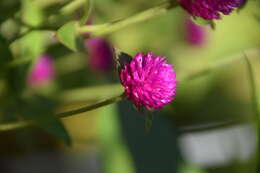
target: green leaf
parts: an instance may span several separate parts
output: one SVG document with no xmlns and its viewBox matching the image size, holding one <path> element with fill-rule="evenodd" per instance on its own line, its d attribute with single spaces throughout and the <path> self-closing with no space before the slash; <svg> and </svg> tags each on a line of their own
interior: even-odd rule
<svg viewBox="0 0 260 173">
<path fill-rule="evenodd" d="M 44 53 L 46 45 L 45 44 L 45 33 L 42 31 L 31 31 L 22 38 L 19 40 L 19 44 L 21 44 L 21 56 L 24 57 L 31 57 L 35 58 L 35 62 L 40 54 Z"/>
<path fill-rule="evenodd" d="M 7 19 L 13 16 L 19 9 L 21 5 L 21 1 L 13 0 L 1 0 L 0 9 L 1 13 L 0 18 L 0 24 L 4 22 Z"/>
<path fill-rule="evenodd" d="M 44 21 L 43 10 L 42 10 L 38 1 L 30 0 L 23 0 L 22 3 L 22 18 L 23 22 L 31 26 L 35 27 L 41 25 L 42 22 Z"/>
<path fill-rule="evenodd" d="M 80 25 L 85 25 L 88 19 L 92 9 L 92 2 L 93 4 L 92 0 L 84 0 L 86 1 L 84 5 L 84 9 L 83 14 L 80 20 Z"/>
<path fill-rule="evenodd" d="M 0 35 L 0 50 L 1 54 L 0 61 L 0 67 L 3 67 L 1 66 L 5 65 L 13 59 L 12 54 L 7 43 L 5 39 Z M 0 69 L 1 71 L 2 69 L 2 68 Z"/>
<path fill-rule="evenodd" d="M 237 12 L 239 12 L 246 7 L 246 6 L 248 2 L 248 0 L 243 0 L 241 5 L 239 6 L 237 10 L 239 11 Z"/>
<path fill-rule="evenodd" d="M 210 25 L 210 26 L 214 31 L 215 27 L 215 24 L 213 20 L 206 20 L 202 18 L 198 17 L 193 17 L 192 20 L 193 18 L 193 22 L 199 25 Z"/>
<path fill-rule="evenodd" d="M 37 123 L 37 125 L 51 135 L 64 142 L 69 145 L 71 145 L 71 139 L 68 133 L 68 132 L 59 118 L 55 118 L 54 112 L 56 107 L 56 103 L 52 100 L 43 96 L 38 95 L 34 95 L 34 96 L 28 98 L 28 97 L 20 101 L 19 106 L 20 104 L 21 115 L 27 120 L 33 120 L 43 122 L 41 123 Z"/>
<path fill-rule="evenodd" d="M 70 137 L 68 133 L 68 132 L 63 124 L 60 119 L 56 118 L 56 119 L 49 121 L 39 126 L 42 128 L 51 135 L 64 142 L 68 145 L 71 146 L 72 142 Z"/>
<path fill-rule="evenodd" d="M 72 22 L 67 23 L 60 28 L 57 32 L 57 37 L 60 42 L 70 49 L 74 51 L 81 50 L 83 49 L 83 42 L 81 38 L 79 36 L 77 31 L 78 23 L 76 21 L 72 21 Z"/>
<path fill-rule="evenodd" d="M 2 56 L 0 58 L 0 78 L 2 78 L 7 86 L 6 88 L 10 95 L 15 95 L 21 91 L 23 84 L 23 79 L 22 75 L 21 70 L 20 68 L 8 68 L 8 65 L 14 58 L 10 49 L 8 45 L 6 40 L 0 34 L 0 51 Z"/>
</svg>

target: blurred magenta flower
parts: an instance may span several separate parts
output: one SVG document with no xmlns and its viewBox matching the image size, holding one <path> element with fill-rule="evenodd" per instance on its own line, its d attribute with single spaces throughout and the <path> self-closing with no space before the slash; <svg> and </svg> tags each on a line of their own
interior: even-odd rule
<svg viewBox="0 0 260 173">
<path fill-rule="evenodd" d="M 90 68 L 94 71 L 103 73 L 111 70 L 113 66 L 113 49 L 109 42 L 103 38 L 99 37 L 94 37 L 85 41 L 85 47 L 89 55 L 89 62 Z M 89 25 L 93 24 L 93 19 L 91 18 L 87 21 L 86 25 Z M 90 33 L 86 33 L 87 36 Z"/>
<path fill-rule="evenodd" d="M 185 21 L 184 32 L 185 36 L 185 40 L 186 40 L 188 44 L 196 46 L 200 46 L 204 44 L 207 38 L 207 32 L 205 26 L 201 26 L 196 24 L 189 18 L 188 17 Z"/>
<path fill-rule="evenodd" d="M 173 100 L 175 96 L 177 80 L 176 82 L 176 74 L 173 69 L 172 65 L 168 64 L 165 57 L 157 56 L 153 56 L 152 52 L 145 54 L 139 53 L 133 58 L 129 64 L 126 62 L 120 72 L 120 78 L 121 82 L 125 89 L 125 93 L 128 99 L 132 101 L 138 108 L 143 107 L 147 108 L 148 110 L 155 109 L 159 109 L 161 108 Z"/>
<path fill-rule="evenodd" d="M 53 61 L 51 57 L 46 54 L 44 54 L 39 57 L 32 70 L 28 77 L 27 81 L 29 86 L 33 87 L 36 86 L 40 86 L 45 84 L 53 80 L 55 74 Z"/>
<path fill-rule="evenodd" d="M 111 70 L 113 66 L 113 50 L 109 43 L 105 39 L 98 37 L 93 37 L 95 38 L 91 38 L 85 41 L 85 46 L 89 55 L 89 64 L 92 70 L 99 72 L 106 72 Z"/>
<path fill-rule="evenodd" d="M 231 13 L 235 8 L 239 7 L 242 1 L 243 0 L 179 0 L 180 5 L 186 10 L 193 16 L 195 17 L 199 17 L 203 18 L 207 20 L 217 19 L 221 19 L 221 13 L 225 15 L 227 15 Z"/>
</svg>

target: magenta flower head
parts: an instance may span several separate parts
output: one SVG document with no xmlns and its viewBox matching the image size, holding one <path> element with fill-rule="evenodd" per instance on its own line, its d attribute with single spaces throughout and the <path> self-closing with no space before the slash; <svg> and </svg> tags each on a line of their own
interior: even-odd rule
<svg viewBox="0 0 260 173">
<path fill-rule="evenodd" d="M 205 26 L 201 26 L 196 24 L 189 18 L 188 17 L 185 21 L 184 32 L 187 43 L 193 46 L 201 46 L 205 43 L 207 35 L 207 32 Z"/>
<path fill-rule="evenodd" d="M 242 1 L 240 0 L 179 0 L 180 5 L 193 16 L 195 17 L 199 17 L 203 18 L 207 20 L 217 19 L 221 19 L 220 15 L 222 14 L 227 15 L 231 13 L 235 8 L 239 7 Z"/>
<path fill-rule="evenodd" d="M 51 57 L 45 54 L 41 56 L 40 56 L 34 66 L 29 76 L 28 77 L 27 81 L 29 86 L 33 87 L 36 86 L 40 86 L 45 84 L 53 80 L 55 72 L 54 71 L 54 66 L 53 61 Z"/>
<path fill-rule="evenodd" d="M 173 69 L 172 65 L 168 64 L 165 57 L 157 56 L 153 56 L 152 51 L 146 54 L 138 53 L 129 63 L 125 63 L 122 68 L 120 72 L 120 78 L 121 82 L 125 89 L 125 93 L 128 99 L 134 103 L 137 108 L 145 107 L 149 110 L 155 109 L 159 109 L 166 105 L 174 99 L 176 90 L 176 74 Z"/>
<path fill-rule="evenodd" d="M 91 38 L 85 41 L 85 46 L 88 52 L 89 56 L 89 64 L 92 70 L 99 72 L 106 72 L 112 69 L 113 65 L 113 50 L 109 43 L 104 39 L 99 37 L 93 37 L 95 38 Z"/>
</svg>

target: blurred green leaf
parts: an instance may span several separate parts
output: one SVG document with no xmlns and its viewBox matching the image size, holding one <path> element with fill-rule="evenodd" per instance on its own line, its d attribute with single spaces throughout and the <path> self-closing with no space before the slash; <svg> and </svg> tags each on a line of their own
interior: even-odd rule
<svg viewBox="0 0 260 173">
<path fill-rule="evenodd" d="M 44 36 L 45 36 L 43 32 L 41 31 L 32 31 L 26 35 L 22 38 L 20 43 L 22 47 L 21 52 L 22 57 L 34 57 L 35 59 L 36 60 L 39 55 L 43 53 L 44 53 L 45 45 L 45 40 Z"/>
<path fill-rule="evenodd" d="M 38 1 L 30 0 L 23 0 L 22 3 L 22 16 L 23 22 L 31 26 L 35 27 L 40 25 L 44 20 L 43 14 L 43 10 L 41 9 L 39 4 Z"/>
<path fill-rule="evenodd" d="M 72 21 L 72 22 L 67 23 L 60 28 L 57 32 L 57 37 L 60 42 L 70 49 L 74 51 L 81 50 L 83 49 L 83 44 L 82 40 L 79 36 L 77 32 L 77 27 L 78 23 L 76 21 Z"/>
<path fill-rule="evenodd" d="M 7 89 L 5 94 L 10 94 L 9 97 L 10 100 L 11 96 L 15 95 L 21 91 L 22 87 L 22 85 L 20 81 L 23 79 L 21 76 L 23 73 L 21 73 L 21 68 L 7 68 L 7 64 L 9 64 L 14 58 L 10 49 L 8 45 L 6 40 L 0 34 L 0 50 L 2 57 L 1 55 L 0 62 L 0 67 L 1 74 L 0 78 L 3 78 L 5 82 L 4 81 L 4 85 L 7 85 L 6 88 Z M 5 100 L 7 100 L 6 98 Z"/>
<path fill-rule="evenodd" d="M 12 54 L 7 43 L 5 39 L 0 35 L 0 49 L 1 55 L 0 62 L 0 66 L 1 68 L 4 64 L 5 65 L 13 59 L 12 56 Z M 2 68 L 0 69 L 1 71 L 2 69 Z"/>
<path fill-rule="evenodd" d="M 55 111 L 56 103 L 50 99 L 42 96 L 37 95 L 29 98 L 24 99 L 20 105 L 22 110 L 21 115 L 27 120 L 32 120 L 41 121 L 42 119 L 43 123 L 38 123 L 39 127 L 43 129 L 51 135 L 64 142 L 69 145 L 71 145 L 71 139 L 66 129 L 63 124 L 59 118 L 55 118 L 54 111 Z M 49 121 L 45 121 L 43 120 L 49 119 Z"/>
<path fill-rule="evenodd" d="M 104 168 L 107 173 L 132 173 L 136 172 L 134 164 L 130 154 L 127 147 L 124 143 L 121 134 L 120 123 L 117 114 L 118 114 L 116 105 L 114 104 L 102 108 L 98 110 L 99 112 L 97 128 L 98 132 L 98 141 L 100 145 L 102 152 L 102 157 L 104 160 Z"/>
<path fill-rule="evenodd" d="M 213 29 L 215 29 L 215 24 L 213 20 L 206 20 L 202 18 L 198 17 L 193 17 L 195 18 L 192 18 L 194 22 L 195 23 L 199 25 L 211 25 L 209 26 Z"/>
<path fill-rule="evenodd" d="M 37 31 L 31 31 L 26 35 L 22 38 L 20 43 L 22 47 L 21 48 L 21 53 L 23 57 L 29 56 L 36 57 L 40 55 L 43 51 L 44 47 L 44 38 L 43 32 Z M 43 14 L 43 10 L 39 7 L 39 3 L 36 2 L 38 1 L 29 0 L 26 0 L 22 1 L 22 21 L 30 26 L 35 27 L 42 25 L 41 24 L 44 20 Z M 25 28 L 23 29 L 27 29 L 29 28 Z"/>
<path fill-rule="evenodd" d="M 93 4 L 92 0 L 84 0 L 86 1 L 84 5 L 83 14 L 80 20 L 80 25 L 85 25 L 88 19 L 91 12 L 92 6 L 92 2 Z"/>
<path fill-rule="evenodd" d="M 14 16 L 15 12 L 17 12 L 19 10 L 21 3 L 21 1 L 13 0 L 1 0 L 0 5 L 0 9 L 1 13 L 0 18 L 0 24 L 4 22 L 4 21 L 10 17 Z"/>
<path fill-rule="evenodd" d="M 180 173 L 206 173 L 206 171 L 194 165 L 188 164 L 182 164 L 180 167 Z"/>
</svg>

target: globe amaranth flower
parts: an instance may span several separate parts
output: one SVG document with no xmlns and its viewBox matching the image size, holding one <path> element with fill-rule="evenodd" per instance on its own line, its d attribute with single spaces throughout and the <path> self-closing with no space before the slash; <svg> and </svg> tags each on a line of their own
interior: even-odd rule
<svg viewBox="0 0 260 173">
<path fill-rule="evenodd" d="M 221 14 L 227 15 L 231 13 L 234 9 L 240 6 L 242 2 L 241 0 L 179 0 L 180 5 L 186 10 L 193 16 L 196 17 L 200 17 L 206 19 L 206 20 L 219 19 L 221 18 Z"/>
<path fill-rule="evenodd" d="M 32 70 L 28 77 L 27 81 L 28 85 L 32 87 L 37 86 L 43 85 L 53 80 L 55 72 L 54 67 L 53 61 L 51 57 L 46 54 L 44 54 L 39 57 Z"/>
<path fill-rule="evenodd" d="M 173 100 L 175 95 L 176 89 L 176 74 L 173 69 L 172 65 L 168 64 L 165 57 L 157 56 L 153 56 L 152 51 L 146 54 L 138 53 L 129 63 L 125 63 L 120 72 L 120 78 L 121 82 L 125 89 L 125 93 L 128 99 L 132 101 L 138 108 L 144 107 L 149 110 L 154 109 L 159 109 L 161 108 Z"/>
</svg>

